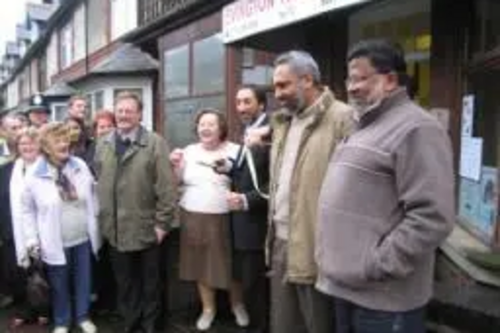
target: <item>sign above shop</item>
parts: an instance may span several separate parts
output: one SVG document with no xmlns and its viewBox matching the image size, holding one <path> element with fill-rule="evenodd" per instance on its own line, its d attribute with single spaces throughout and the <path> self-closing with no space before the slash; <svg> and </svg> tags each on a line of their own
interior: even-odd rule
<svg viewBox="0 0 500 333">
<path fill-rule="evenodd" d="M 352 5 L 370 1 L 373 0 L 238 0 L 224 7 L 222 20 L 223 28 L 223 37 L 224 43 L 230 43 L 258 33 L 266 31 L 300 21 L 323 13 Z"/>
</svg>

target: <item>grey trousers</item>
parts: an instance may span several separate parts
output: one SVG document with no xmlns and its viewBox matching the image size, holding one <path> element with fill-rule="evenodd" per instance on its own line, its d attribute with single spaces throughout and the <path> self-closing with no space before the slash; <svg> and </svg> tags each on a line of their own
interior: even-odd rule
<svg viewBox="0 0 500 333">
<path fill-rule="evenodd" d="M 313 284 L 300 284 L 285 282 L 286 262 L 286 242 L 282 240 L 276 239 L 274 243 L 271 267 L 271 333 L 335 333 L 335 311 L 333 298 L 320 293 L 315 289 Z"/>
</svg>

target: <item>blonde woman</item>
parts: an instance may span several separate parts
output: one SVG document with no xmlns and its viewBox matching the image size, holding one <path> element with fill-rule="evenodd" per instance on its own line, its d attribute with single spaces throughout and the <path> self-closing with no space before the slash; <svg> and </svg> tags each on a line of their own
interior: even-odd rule
<svg viewBox="0 0 500 333">
<path fill-rule="evenodd" d="M 28 253 L 24 239 L 23 226 L 21 215 L 21 199 L 26 180 L 32 173 L 39 155 L 38 132 L 34 127 L 22 129 L 14 143 L 16 159 L 0 167 L 0 233 L 3 244 L 3 272 L 5 276 L 6 286 L 13 298 L 15 311 L 11 323 L 11 327 L 15 328 L 25 323 L 30 322 L 37 318 L 40 325 L 45 325 L 48 321 L 46 315 L 48 309 L 33 308 L 27 303 L 26 286 L 27 273 L 24 269 L 29 265 Z"/>
<path fill-rule="evenodd" d="M 54 326 L 54 333 L 68 333 L 72 322 L 72 300 L 74 304 L 75 322 L 84 333 L 93 333 L 98 331 L 89 318 L 89 310 L 91 294 L 91 256 L 93 251 L 96 255 L 101 244 L 97 226 L 93 185 L 94 181 L 89 169 L 84 161 L 70 154 L 70 132 L 68 127 L 62 123 L 53 123 L 44 126 L 41 130 L 41 156 L 34 167 L 33 173 L 27 181 L 22 200 L 22 212 L 24 232 L 27 248 L 30 253 L 38 253 L 46 266 L 50 286 Z"/>
</svg>

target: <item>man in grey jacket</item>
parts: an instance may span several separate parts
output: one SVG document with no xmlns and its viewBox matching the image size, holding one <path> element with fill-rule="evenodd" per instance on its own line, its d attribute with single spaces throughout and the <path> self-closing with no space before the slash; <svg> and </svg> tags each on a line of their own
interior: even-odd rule
<svg viewBox="0 0 500 333">
<path fill-rule="evenodd" d="M 446 132 L 432 116 L 409 99 L 405 85 L 407 81 L 406 68 L 403 51 L 397 46 L 381 39 L 358 42 L 349 52 L 347 89 L 350 103 L 357 111 L 358 125 L 351 135 L 338 147 L 330 162 L 320 196 L 315 255 L 319 271 L 317 289 L 336 298 L 337 333 L 386 333 L 391 332 L 424 333 L 424 307 L 431 297 L 435 250 L 452 230 L 454 218 L 454 178 L 451 146 Z"/>
</svg>

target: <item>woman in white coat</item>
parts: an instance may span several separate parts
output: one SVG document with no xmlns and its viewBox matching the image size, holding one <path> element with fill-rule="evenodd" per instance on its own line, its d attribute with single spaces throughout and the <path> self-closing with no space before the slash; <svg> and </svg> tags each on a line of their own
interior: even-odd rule
<svg viewBox="0 0 500 333">
<path fill-rule="evenodd" d="M 89 310 L 91 299 L 91 254 L 97 254 L 100 244 L 100 239 L 97 225 L 93 178 L 85 162 L 69 154 L 70 138 L 69 128 L 62 123 L 51 123 L 41 129 L 41 157 L 34 167 L 33 174 L 27 181 L 22 200 L 22 207 L 26 245 L 30 253 L 38 253 L 46 265 L 51 292 L 53 320 L 55 326 L 54 333 L 68 333 L 73 322 L 71 317 L 72 311 L 71 304 L 74 300 L 74 321 L 84 333 L 92 333 L 98 330 L 89 318 Z"/>
<path fill-rule="evenodd" d="M 28 304 L 26 292 L 27 272 L 23 269 L 30 265 L 23 232 L 23 222 L 21 216 L 21 199 L 26 179 L 31 175 L 39 155 L 38 132 L 35 127 L 23 129 L 18 135 L 15 144 L 15 152 L 16 158 L 0 167 L 0 232 L 2 243 L 2 257 L 4 286 L 14 302 L 14 312 L 10 327 L 15 328 L 25 323 L 38 319 L 39 325 L 45 325 L 47 321 L 46 315 L 47 309 L 34 308 Z"/>
</svg>

